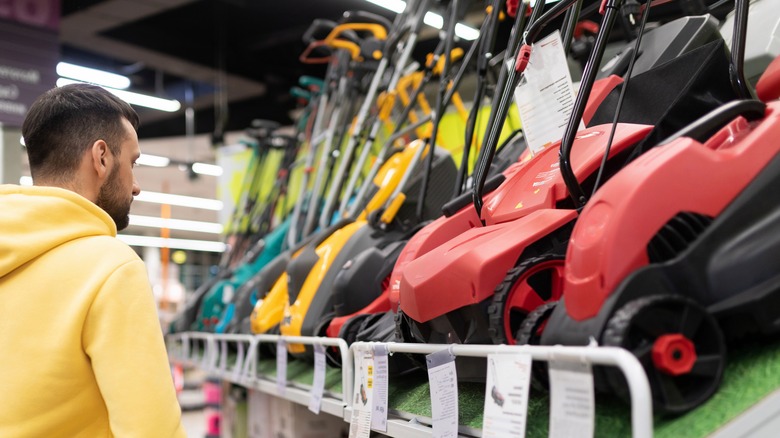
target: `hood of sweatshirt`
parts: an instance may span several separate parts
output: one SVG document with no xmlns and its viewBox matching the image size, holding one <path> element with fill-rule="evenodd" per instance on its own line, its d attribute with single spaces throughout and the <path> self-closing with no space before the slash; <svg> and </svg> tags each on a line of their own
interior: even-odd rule
<svg viewBox="0 0 780 438">
<path fill-rule="evenodd" d="M 91 236 L 116 236 L 116 225 L 107 213 L 84 197 L 72 191 L 53 187 L 28 187 L 13 185 L 0 185 L 0 277 L 7 275 L 19 267 L 58 246 L 73 240 Z"/>
</svg>

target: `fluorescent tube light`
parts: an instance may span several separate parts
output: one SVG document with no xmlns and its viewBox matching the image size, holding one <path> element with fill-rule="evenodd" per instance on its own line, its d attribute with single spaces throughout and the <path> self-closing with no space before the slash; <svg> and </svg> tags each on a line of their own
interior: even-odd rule
<svg viewBox="0 0 780 438">
<path fill-rule="evenodd" d="M 443 25 L 443 18 L 441 15 L 431 12 L 426 12 L 423 21 L 425 24 L 438 29 L 442 29 Z"/>
<path fill-rule="evenodd" d="M 213 176 L 220 176 L 223 174 L 223 170 L 221 166 L 203 163 L 196 162 L 192 164 L 192 169 L 195 173 Z"/>
<path fill-rule="evenodd" d="M 172 205 L 218 211 L 223 209 L 223 204 L 220 200 L 169 194 L 156 192 L 144 191 L 142 190 L 139 195 L 135 197 L 135 201 L 137 201 Z"/>
<path fill-rule="evenodd" d="M 166 157 L 147 154 L 141 154 L 139 158 L 136 160 L 136 164 L 147 166 L 156 167 L 165 167 L 169 165 L 171 160 Z"/>
<path fill-rule="evenodd" d="M 59 62 L 56 67 L 56 71 L 59 76 L 112 88 L 119 89 L 125 89 L 129 87 L 131 83 L 130 79 L 125 76 L 104 71 L 85 67 L 63 62 Z"/>
<path fill-rule="evenodd" d="M 129 225 L 157 228 L 165 228 L 173 230 L 177 230 L 199 232 L 215 234 L 221 234 L 223 230 L 223 226 L 218 223 L 197 221 L 174 219 L 168 219 L 157 217 L 133 215 L 129 215 Z"/>
<path fill-rule="evenodd" d="M 406 6 L 406 2 L 401 0 L 367 0 L 368 2 L 384 8 L 396 13 L 400 13 L 403 12 Z M 479 34 L 478 30 L 461 23 L 457 23 L 455 27 L 455 35 L 462 39 L 469 41 L 475 40 Z M 443 19 L 441 15 L 427 11 L 423 19 L 424 23 L 437 29 L 442 29 L 443 25 Z"/>
<path fill-rule="evenodd" d="M 155 247 L 188 250 L 212 252 L 224 252 L 227 246 L 222 242 L 198 240 L 165 238 L 149 236 L 128 235 L 120 234 L 116 237 L 130 246 Z"/>
<path fill-rule="evenodd" d="M 103 88 L 110 92 L 121 99 L 131 104 L 135 105 L 142 106 L 167 112 L 173 112 L 178 111 L 181 107 L 179 100 L 170 100 L 142 94 L 123 90 L 120 90 L 104 86 Z M 59 78 L 55 84 L 59 87 L 75 83 L 80 83 L 82 82 L 64 78 Z"/>
<path fill-rule="evenodd" d="M 465 25 L 461 23 L 456 23 L 455 28 L 455 34 L 460 38 L 464 40 L 471 41 L 476 40 L 479 35 L 479 31 L 469 26 Z"/>
</svg>

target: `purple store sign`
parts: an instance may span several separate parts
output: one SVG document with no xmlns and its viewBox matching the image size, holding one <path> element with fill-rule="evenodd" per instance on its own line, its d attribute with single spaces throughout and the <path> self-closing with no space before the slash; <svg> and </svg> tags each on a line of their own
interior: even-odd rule
<svg viewBox="0 0 780 438">
<path fill-rule="evenodd" d="M 57 31 L 59 27 L 60 15 L 60 0 L 0 0 L 0 19 L 17 22 L 31 26 L 47 28 L 52 30 Z"/>
<path fill-rule="evenodd" d="M 57 30 L 59 24 L 60 0 L 0 0 L 0 124 L 15 126 L 21 126 L 28 108 L 40 94 L 56 85 L 56 65 L 59 59 L 59 40 Z"/>
</svg>

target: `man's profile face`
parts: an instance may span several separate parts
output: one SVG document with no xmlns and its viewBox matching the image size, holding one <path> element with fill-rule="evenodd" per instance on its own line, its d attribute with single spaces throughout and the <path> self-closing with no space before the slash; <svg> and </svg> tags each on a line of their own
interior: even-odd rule
<svg viewBox="0 0 780 438">
<path fill-rule="evenodd" d="M 140 150 L 136 133 L 132 126 L 126 119 L 122 119 L 126 134 L 121 143 L 121 155 L 113 157 L 114 163 L 106 180 L 100 188 L 96 202 L 96 205 L 106 211 L 115 223 L 118 231 L 125 229 L 129 223 L 129 214 L 133 197 L 140 193 L 140 188 L 132 172 L 136 161 L 140 155 Z"/>
</svg>

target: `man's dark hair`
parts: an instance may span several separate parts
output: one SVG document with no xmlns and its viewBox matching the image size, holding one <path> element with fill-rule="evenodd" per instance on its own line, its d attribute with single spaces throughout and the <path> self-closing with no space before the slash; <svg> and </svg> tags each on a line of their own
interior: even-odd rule
<svg viewBox="0 0 780 438">
<path fill-rule="evenodd" d="M 86 150 L 96 141 L 101 139 L 106 142 L 112 154 L 118 157 L 121 152 L 120 144 L 127 134 L 121 120 L 126 118 L 136 131 L 139 123 L 138 115 L 132 107 L 103 88 L 87 84 L 72 84 L 52 89 L 41 95 L 30 107 L 22 127 L 22 133 L 26 146 L 32 176 L 59 181 L 68 181 L 75 172 Z"/>
</svg>

